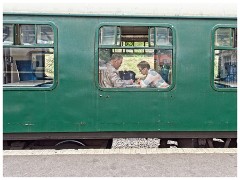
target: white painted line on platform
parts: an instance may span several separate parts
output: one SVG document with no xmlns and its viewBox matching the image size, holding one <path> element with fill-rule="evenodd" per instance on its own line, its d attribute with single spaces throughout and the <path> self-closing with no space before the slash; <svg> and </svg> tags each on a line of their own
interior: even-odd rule
<svg viewBox="0 0 240 180">
<path fill-rule="evenodd" d="M 237 153 L 237 148 L 166 148 L 146 149 L 136 149 L 132 148 L 134 149 L 82 149 L 74 150 L 76 149 L 54 150 L 51 149 L 47 150 L 4 150 L 3 153 L 4 156 L 19 155 L 64 155 L 85 154 L 194 154 L 215 153 Z"/>
</svg>

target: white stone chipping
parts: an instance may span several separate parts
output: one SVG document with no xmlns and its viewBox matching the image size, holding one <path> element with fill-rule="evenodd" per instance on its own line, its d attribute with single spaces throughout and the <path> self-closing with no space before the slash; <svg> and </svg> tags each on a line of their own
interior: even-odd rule
<svg viewBox="0 0 240 180">
<path fill-rule="evenodd" d="M 114 138 L 113 140 L 112 149 L 130 148 L 158 148 L 160 144 L 160 139 L 158 138 Z"/>
</svg>

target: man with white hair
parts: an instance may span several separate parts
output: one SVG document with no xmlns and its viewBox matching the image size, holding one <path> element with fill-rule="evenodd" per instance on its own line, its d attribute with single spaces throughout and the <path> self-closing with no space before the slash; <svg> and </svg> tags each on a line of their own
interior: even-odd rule
<svg viewBox="0 0 240 180">
<path fill-rule="evenodd" d="M 133 84 L 133 80 L 132 79 L 128 80 L 123 80 L 120 78 L 118 70 L 122 63 L 123 59 L 123 57 L 121 55 L 113 54 L 111 58 L 109 63 L 107 63 L 107 67 L 105 71 L 104 70 L 103 79 L 101 83 L 101 86 L 105 88 L 123 88 L 127 85 Z"/>
</svg>

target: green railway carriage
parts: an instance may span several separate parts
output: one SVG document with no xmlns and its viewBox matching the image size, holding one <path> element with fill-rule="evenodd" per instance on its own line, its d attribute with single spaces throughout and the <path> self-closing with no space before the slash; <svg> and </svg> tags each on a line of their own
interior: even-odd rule
<svg viewBox="0 0 240 180">
<path fill-rule="evenodd" d="M 137 13 L 128 14 L 123 12 L 113 13 L 96 12 L 92 14 L 85 12 L 83 7 L 71 6 L 73 12 L 68 12 L 61 6 L 53 12 L 49 9 L 44 13 L 38 13 L 44 5 L 39 7 L 29 6 L 28 12 L 26 7 L 18 8 L 15 12 L 13 6 L 4 6 L 3 22 L 3 140 L 24 139 L 51 139 L 60 138 L 64 139 L 81 138 L 148 137 L 171 138 L 236 138 L 237 133 L 237 20 L 234 10 L 228 14 L 221 14 L 220 10 L 211 14 L 194 10 L 195 14 L 187 15 L 175 12 L 172 16 L 167 10 L 164 14 L 144 14 Z M 137 78 L 142 78 L 136 66 L 141 60 L 146 60 L 164 79 L 169 84 L 169 88 L 139 88 L 137 84 L 123 88 L 104 88 L 101 83 L 105 65 L 109 61 L 111 54 L 119 54 L 123 56 L 123 63 L 119 71 L 123 74 L 121 78 L 128 78 L 130 70 L 134 72 Z"/>
</svg>

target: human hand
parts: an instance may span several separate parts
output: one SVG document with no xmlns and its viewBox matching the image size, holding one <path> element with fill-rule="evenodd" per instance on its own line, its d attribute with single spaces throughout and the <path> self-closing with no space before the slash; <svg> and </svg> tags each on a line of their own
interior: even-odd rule
<svg viewBox="0 0 240 180">
<path fill-rule="evenodd" d="M 130 84 L 133 84 L 134 82 L 134 80 L 132 79 L 130 79 Z"/>
<path fill-rule="evenodd" d="M 135 83 L 140 84 L 141 79 L 140 78 L 135 81 L 137 82 Z"/>
</svg>

